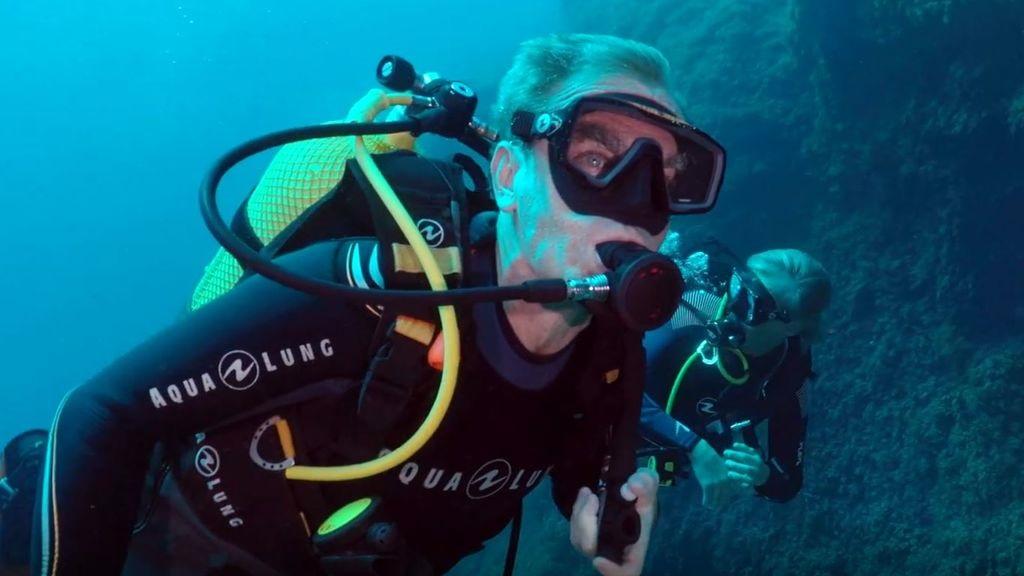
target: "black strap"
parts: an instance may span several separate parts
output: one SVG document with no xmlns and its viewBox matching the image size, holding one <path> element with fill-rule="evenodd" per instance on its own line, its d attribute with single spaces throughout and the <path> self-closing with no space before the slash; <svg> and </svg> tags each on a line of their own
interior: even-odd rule
<svg viewBox="0 0 1024 576">
<path fill-rule="evenodd" d="M 359 423 L 379 445 L 372 448 L 374 452 L 384 445 L 386 438 L 407 411 L 414 394 L 421 385 L 436 379 L 437 372 L 429 366 L 427 358 L 429 346 L 397 332 L 396 321 L 386 316 L 381 322 L 389 325 L 386 335 L 378 349 L 362 381 L 357 414 Z"/>
<path fill-rule="evenodd" d="M 473 184 L 473 189 L 466 192 L 466 196 L 471 214 L 478 214 L 482 212 L 496 210 L 489 178 L 477 162 L 467 155 L 457 152 L 452 158 L 452 162 L 462 168 Z"/>
<path fill-rule="evenodd" d="M 468 215 L 462 213 L 466 204 L 466 193 L 462 180 L 462 170 L 458 166 L 425 158 L 406 151 L 399 151 L 375 157 L 380 169 L 429 244 L 433 248 L 461 248 L 468 229 Z M 392 246 L 402 246 L 407 244 L 404 234 L 377 194 L 366 175 L 355 162 L 349 161 L 345 172 L 351 175 L 362 191 L 373 225 L 374 233 L 381 245 L 379 256 L 385 285 L 390 288 L 421 289 L 428 286 L 425 276 L 422 272 L 414 272 L 397 269 Z M 461 274 L 447 273 L 445 277 L 450 286 L 461 283 Z"/>
<path fill-rule="evenodd" d="M 503 576 L 512 576 L 514 569 L 517 554 L 522 522 L 522 502 L 521 499 L 517 505 L 516 513 L 512 521 L 508 547 L 507 549 L 504 567 Z"/>
</svg>

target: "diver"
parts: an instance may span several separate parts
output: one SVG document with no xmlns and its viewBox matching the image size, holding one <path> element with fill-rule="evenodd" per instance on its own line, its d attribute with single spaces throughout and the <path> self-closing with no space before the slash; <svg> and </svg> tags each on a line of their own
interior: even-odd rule
<svg viewBox="0 0 1024 576">
<path fill-rule="evenodd" d="M 692 474 L 702 488 L 703 505 L 719 510 L 743 494 L 754 494 L 779 503 L 792 499 L 802 487 L 806 418 L 805 407 L 806 381 L 812 378 L 811 345 L 821 340 L 821 318 L 831 298 L 831 279 L 818 261 L 800 250 L 776 249 L 753 254 L 744 263 L 714 238 L 692 238 L 684 243 L 674 233 L 662 249 L 678 260 L 686 282 L 686 291 L 676 313 L 668 324 L 647 334 L 648 383 L 642 418 L 645 452 L 654 454 L 664 483 Z"/>
<path fill-rule="evenodd" d="M 575 301 L 542 304 L 520 300 L 456 304 L 460 338 L 452 342 L 439 337 L 435 308 L 372 305 L 312 295 L 247 272 L 243 267 L 237 281 L 166 330 L 154 336 L 66 395 L 54 419 L 42 471 L 32 552 L 33 574 L 361 574 L 426 575 L 443 573 L 519 517 L 522 498 L 550 473 L 555 504 L 570 521 L 570 541 L 604 575 L 640 574 L 653 523 L 657 480 L 632 466 L 614 490 L 603 490 L 603 479 L 616 464 L 608 434 L 625 421 L 626 379 L 643 377 L 643 351 L 619 322 Z M 436 212 L 436 220 L 420 219 L 419 230 L 445 273 L 467 287 L 511 286 L 539 279 L 628 274 L 614 263 L 658 250 L 672 215 L 711 209 L 724 174 L 724 149 L 684 121 L 668 89 L 667 60 L 650 46 L 613 37 L 569 33 L 524 42 L 500 85 L 497 107 L 498 140 L 492 150 L 487 178 L 496 211 L 464 221 L 460 171 L 401 149 L 380 156 L 381 169 L 396 188 Z M 313 278 L 368 288 L 416 287 L 422 272 L 402 244 L 350 231 L 367 232 L 366 221 L 344 222 L 344 238 L 321 234 L 346 217 L 330 203 L 350 200 L 345 192 L 373 177 L 351 162 L 339 182 L 300 219 L 263 238 L 248 225 L 248 237 L 274 254 L 274 261 Z M 458 377 L 460 384 L 431 438 L 401 464 L 376 474 L 333 482 L 316 481 L 320 468 L 389 458 L 434 412 L 438 367 L 454 345 L 466 349 Z M 600 539 L 613 502 L 625 502 L 623 546 L 606 556 Z M 308 157 L 293 173 L 323 176 L 315 158 Z M 642 309 L 647 304 L 634 298 L 617 304 Z M 257 202 L 250 196 L 238 230 Z M 658 276 L 661 268 L 646 266 L 643 274 Z"/>
</svg>

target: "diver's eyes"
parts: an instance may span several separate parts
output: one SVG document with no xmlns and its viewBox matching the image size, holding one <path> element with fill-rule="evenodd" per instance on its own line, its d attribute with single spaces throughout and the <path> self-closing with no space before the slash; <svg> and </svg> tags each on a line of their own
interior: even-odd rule
<svg viewBox="0 0 1024 576">
<path fill-rule="evenodd" d="M 599 154 L 591 152 L 583 155 L 579 158 L 582 165 L 587 171 L 595 175 L 599 174 L 604 171 L 604 168 L 608 163 L 606 159 Z"/>
<path fill-rule="evenodd" d="M 692 163 L 689 154 L 685 153 L 680 153 L 666 160 L 664 166 L 665 176 L 665 180 L 669 185 L 673 184 L 678 177 L 686 172 Z"/>
<path fill-rule="evenodd" d="M 582 144 L 578 146 L 574 145 L 570 151 L 569 161 L 575 168 L 584 174 L 594 177 L 599 177 L 605 174 L 614 164 L 617 157 L 603 146 L 597 145 L 592 145 Z"/>
</svg>

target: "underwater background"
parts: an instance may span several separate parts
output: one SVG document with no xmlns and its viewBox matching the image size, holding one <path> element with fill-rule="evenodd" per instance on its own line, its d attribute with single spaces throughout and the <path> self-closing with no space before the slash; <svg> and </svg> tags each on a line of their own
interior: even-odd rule
<svg viewBox="0 0 1024 576">
<path fill-rule="evenodd" d="M 471 2 L 323 2 L 292 6 L 270 1 L 64 2 L 0 2 L 0 245 L 6 247 L 0 294 L 7 305 L 0 327 L 1 438 L 48 423 L 63 393 L 181 314 L 216 245 L 198 217 L 197 186 L 214 159 L 235 143 L 272 130 L 338 118 L 370 87 L 378 57 L 392 52 L 476 87 L 485 113 L 518 42 L 553 30 L 611 33 L 655 44 L 672 62 L 672 81 L 689 119 L 727 146 L 730 160 L 721 200 L 711 215 L 676 219 L 677 230 L 704 225 L 741 254 L 782 246 L 807 250 L 830 269 L 835 287 L 827 340 L 815 348 L 816 381 L 811 384 L 804 490 L 784 506 L 751 498 L 716 514 L 702 508 L 695 483 L 663 490 L 646 574 L 1024 575 L 1024 73 L 1024 2 L 1011 0 L 835 0 Z M 592 568 L 569 547 L 565 525 L 542 487 L 528 501 L 516 575 L 592 575 Z M 506 536 L 455 568 L 458 575 L 500 574 Z M 254 160 L 232 175 L 222 206 L 231 211 L 262 167 Z"/>
</svg>

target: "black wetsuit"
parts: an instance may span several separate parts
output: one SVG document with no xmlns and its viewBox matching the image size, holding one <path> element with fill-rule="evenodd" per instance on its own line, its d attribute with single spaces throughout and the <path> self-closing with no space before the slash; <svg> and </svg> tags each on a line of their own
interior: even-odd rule
<svg viewBox="0 0 1024 576">
<path fill-rule="evenodd" d="M 734 441 L 728 428 L 732 424 L 750 419 L 752 425 L 744 430 L 744 443 L 761 449 L 770 470 L 769 481 L 756 489 L 758 494 L 774 501 L 787 501 L 798 493 L 802 484 L 803 449 L 807 419 L 804 410 L 804 384 L 811 374 L 810 352 L 802 352 L 799 337 L 793 337 L 767 354 L 750 360 L 750 378 L 744 385 L 730 385 L 713 365 L 706 365 L 699 360 L 691 367 L 682 382 L 671 418 L 664 410 L 671 387 L 682 364 L 697 348 L 707 334 L 701 326 L 672 327 L 668 324 L 648 334 L 644 341 L 648 352 L 647 396 L 642 414 L 642 434 L 648 445 L 685 449 L 675 452 L 683 457 L 677 470 L 686 470 L 688 462 L 684 457 L 701 438 L 721 453 Z M 732 354 L 722 353 L 731 374 L 741 374 L 741 368 Z"/>
<path fill-rule="evenodd" d="M 556 502 L 565 515 L 579 486 L 596 483 L 601 458 L 576 455 L 573 465 L 566 464 L 564 439 L 577 432 L 567 399 L 594 351 L 595 327 L 588 327 L 562 354 L 541 359 L 520 348 L 498 304 L 458 308 L 463 354 L 458 388 L 447 417 L 428 444 L 403 465 L 375 478 L 326 484 L 289 481 L 271 467 L 284 458 L 279 437 L 270 423 L 274 415 L 288 419 L 302 464 L 334 465 L 352 460 L 346 440 L 359 432 L 354 414 L 361 379 L 373 352 L 368 348 L 379 319 L 365 306 L 320 299 L 253 276 L 225 295 L 138 347 L 65 397 L 52 430 L 36 532 L 34 574 L 117 574 L 132 547 L 127 569 L 145 573 L 204 573 L 197 568 L 237 567 L 248 573 L 316 573 L 317 561 L 308 536 L 335 509 L 362 496 L 380 496 L 386 514 L 414 550 L 441 573 L 497 533 L 514 517 L 523 497 L 551 471 Z M 305 274 L 340 281 L 352 278 L 336 263 L 336 242 L 327 242 L 280 258 L 284 264 Z M 145 528 L 132 537 L 145 484 L 165 476 L 147 470 L 156 445 L 167 448 L 167 474 Z M 494 257 L 486 250 L 471 258 L 468 285 L 493 284 Z M 433 397 L 429 390 L 419 400 L 422 409 L 387 435 L 391 447 L 418 426 Z"/>
</svg>

